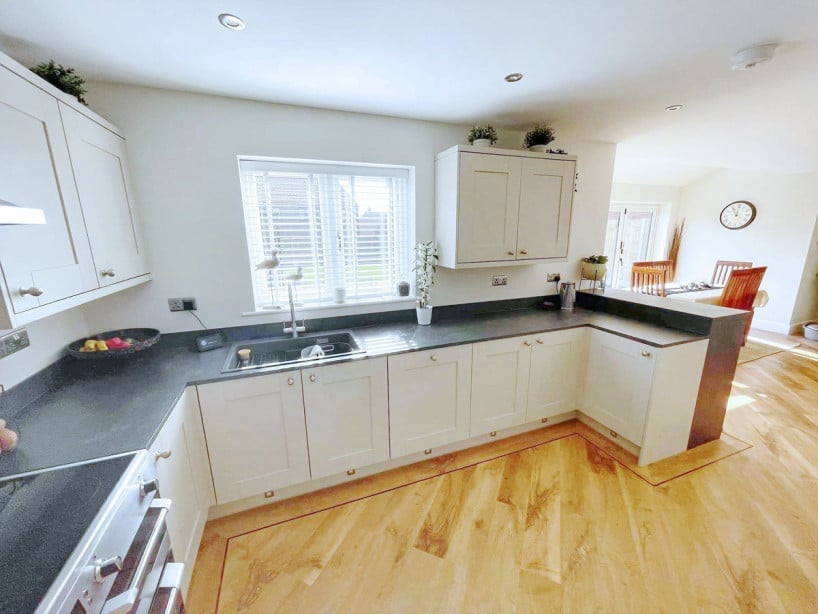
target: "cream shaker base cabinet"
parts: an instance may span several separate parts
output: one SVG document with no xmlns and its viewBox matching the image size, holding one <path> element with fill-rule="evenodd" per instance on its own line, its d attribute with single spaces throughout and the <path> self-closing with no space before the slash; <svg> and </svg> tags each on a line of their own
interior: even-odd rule
<svg viewBox="0 0 818 614">
<path fill-rule="evenodd" d="M 304 386 L 304 404 L 309 444 L 309 456 L 312 478 L 318 478 L 345 472 L 353 476 L 357 468 L 389 460 L 389 422 L 387 368 L 387 359 L 383 357 L 307 369 L 302 370 Z"/>
<path fill-rule="evenodd" d="M 541 420 L 577 409 L 584 378 L 588 349 L 588 327 L 580 327 L 572 329 L 543 333 L 532 336 L 531 357 L 526 418 L 527 422 Z"/>
<path fill-rule="evenodd" d="M 392 458 L 430 449 L 469 438 L 469 417 L 470 413 L 472 352 L 471 345 L 462 345 L 428 351 L 412 352 L 388 357 L 389 407 L 389 428 Z"/>
<path fill-rule="evenodd" d="M 581 411 L 631 442 L 640 445 L 651 392 L 656 349 L 629 339 L 592 329 L 590 338 L 584 401 Z"/>
<path fill-rule="evenodd" d="M 215 503 L 195 388 L 188 388 L 172 411 L 149 450 L 149 454 L 154 463 L 161 496 L 171 499 L 173 503 L 167 518 L 167 525 L 175 560 L 185 563 L 185 575 L 182 588 L 186 590 L 197 554 L 209 507 Z"/>
<path fill-rule="evenodd" d="M 436 158 L 436 240 L 440 255 L 440 265 L 449 268 L 463 268 L 515 264 L 532 264 L 567 257 L 576 164 L 574 157 L 510 150 L 457 146 L 438 154 Z"/>
<path fill-rule="evenodd" d="M 93 289 L 96 285 L 89 245 L 77 196 L 57 102 L 53 97 L 0 65 L 0 204 L 40 209 L 45 213 L 46 223 L 41 225 L 0 225 L 0 260 L 4 284 L 0 309 L 0 329 L 14 326 L 17 322 L 15 315 L 25 313 L 47 304 Z"/>
<path fill-rule="evenodd" d="M 310 473 L 302 394 L 301 374 L 297 371 L 266 375 L 197 386 L 217 500 L 220 504 L 309 480 Z"/>
<path fill-rule="evenodd" d="M 127 163 L 124 139 L 96 123 L 90 121 L 71 108 L 61 103 L 60 108 L 73 169 L 86 226 L 91 243 L 91 248 L 99 285 L 105 286 L 148 273 L 144 252 L 136 221 Z"/>
<path fill-rule="evenodd" d="M 532 341 L 529 337 L 517 337 L 473 344 L 472 378 L 470 435 L 475 436 L 519 425 L 525 423 Z"/>
</svg>

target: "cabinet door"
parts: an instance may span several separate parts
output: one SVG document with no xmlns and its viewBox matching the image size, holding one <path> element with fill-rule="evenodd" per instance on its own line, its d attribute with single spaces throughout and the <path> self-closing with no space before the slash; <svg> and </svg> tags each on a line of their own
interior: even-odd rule
<svg viewBox="0 0 818 614">
<path fill-rule="evenodd" d="M 470 344 L 435 350 L 402 354 L 388 357 L 390 442 L 392 458 L 469 438 L 469 427 L 472 353 Z"/>
<path fill-rule="evenodd" d="M 198 386 L 199 399 L 217 500 L 220 504 L 309 480 L 310 476 L 300 374 L 295 371 Z"/>
<path fill-rule="evenodd" d="M 473 436 L 521 424 L 525 421 L 532 340 L 528 337 L 520 337 L 473 344 L 472 386 L 472 401 L 470 425 L 470 435 Z"/>
<path fill-rule="evenodd" d="M 344 472 L 353 472 L 356 468 L 380 462 L 389 459 L 389 440 L 387 358 L 377 358 L 303 370 L 302 375 L 304 382 L 304 399 L 309 447 L 310 463 L 313 479 Z"/>
<path fill-rule="evenodd" d="M 71 161 L 100 286 L 108 285 L 147 273 L 143 247 L 135 218 L 133 195 L 130 185 L 124 139 L 65 105 L 60 105 Z"/>
<path fill-rule="evenodd" d="M 539 420 L 577 409 L 580 389 L 584 381 L 584 374 L 587 355 L 587 327 L 577 328 L 534 335 L 532 345 L 526 420 L 531 421 Z"/>
<path fill-rule="evenodd" d="M 517 237 L 520 177 L 520 158 L 515 157 L 462 152 L 460 156 L 458 210 L 458 262 L 472 262 L 514 260 L 517 252 Z"/>
<path fill-rule="evenodd" d="M 567 256 L 575 169 L 575 162 L 532 158 L 523 158 L 522 162 L 517 245 L 517 259 L 563 258 Z"/>
<path fill-rule="evenodd" d="M 11 313 L 20 313 L 97 287 L 88 241 L 85 232 L 56 99 L 0 66 L 0 201 L 14 205 L 45 210 L 45 225 L 0 226 L 0 262 L 5 283 L 5 292 Z M 38 287 L 42 292 L 41 296 L 21 295 L 20 288 Z"/>
<path fill-rule="evenodd" d="M 584 398 L 581 410 L 596 421 L 609 428 L 636 445 L 641 445 L 647 411 L 650 400 L 654 366 L 658 349 L 622 337 L 591 329 Z"/>
<path fill-rule="evenodd" d="M 191 449 L 196 443 L 186 424 L 187 406 L 190 402 L 189 390 L 185 394 L 171 413 L 149 451 L 150 457 L 154 461 L 161 496 L 172 500 L 172 506 L 168 515 L 167 524 L 175 559 L 192 567 L 195 560 L 199 536 L 198 532 L 204 525 L 209 505 L 209 499 L 206 492 L 202 492 L 203 485 L 197 480 L 198 467 L 194 468 L 191 455 Z"/>
</svg>

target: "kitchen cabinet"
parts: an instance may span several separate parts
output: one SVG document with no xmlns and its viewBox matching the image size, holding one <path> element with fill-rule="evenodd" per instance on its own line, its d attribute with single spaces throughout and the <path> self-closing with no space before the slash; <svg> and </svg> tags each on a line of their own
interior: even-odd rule
<svg viewBox="0 0 818 614">
<path fill-rule="evenodd" d="M 317 478 L 345 472 L 353 476 L 358 468 L 387 460 L 389 456 L 389 432 L 387 359 L 382 357 L 306 369 L 302 371 L 304 386 L 303 398 L 309 444 L 309 458 L 312 477 Z"/>
<path fill-rule="evenodd" d="M 581 412 L 638 447 L 639 465 L 645 465 L 686 450 L 709 341 L 705 339 L 693 342 L 659 348 L 592 328 L 589 332 L 589 348 Z"/>
<path fill-rule="evenodd" d="M 470 435 L 475 436 L 515 426 L 525 422 L 526 416 L 532 341 L 530 337 L 516 337 L 473 344 Z"/>
<path fill-rule="evenodd" d="M 196 558 L 209 507 L 215 503 L 197 397 L 195 389 L 187 388 L 161 429 L 149 451 L 159 482 L 159 494 L 173 501 L 167 520 L 167 525 L 175 560 L 185 563 L 185 574 L 182 591 L 186 591 Z"/>
<path fill-rule="evenodd" d="M 60 110 L 85 223 L 89 238 L 99 286 L 109 285 L 148 273 L 144 251 L 135 212 L 124 139 L 100 124 L 89 120 L 67 105 L 60 103 Z"/>
<path fill-rule="evenodd" d="M 532 335 L 531 357 L 526 418 L 527 422 L 541 420 L 577 409 L 581 390 L 584 383 L 584 376 L 588 350 L 588 329 L 583 327 Z"/>
<path fill-rule="evenodd" d="M 0 225 L 0 329 L 14 328 L 150 280 L 146 267 L 127 172 L 124 140 L 112 125 L 7 56 L 0 53 L 0 201 L 14 205 L 44 210 L 46 221 L 44 225 Z"/>
<path fill-rule="evenodd" d="M 221 504 L 310 480 L 310 471 L 305 424 L 301 374 L 297 371 L 292 371 L 202 385 L 198 386 L 199 400 L 217 501 Z"/>
<path fill-rule="evenodd" d="M 0 200 L 14 205 L 45 210 L 45 225 L 0 226 L 0 262 L 3 276 L 2 301 L 0 308 L 0 329 L 9 328 L 26 319 L 21 316 L 44 305 L 91 290 L 96 286 L 89 245 L 75 187 L 57 102 L 53 97 L 0 65 Z"/>
<path fill-rule="evenodd" d="M 470 344 L 425 351 L 388 356 L 389 429 L 391 456 L 396 457 L 426 450 L 468 438 L 471 395 L 472 350 Z"/>
<path fill-rule="evenodd" d="M 436 161 L 436 240 L 440 256 L 439 265 L 450 268 L 486 267 L 501 264 L 533 264 L 567 257 L 576 164 L 576 157 L 522 151 L 456 146 L 438 154 Z"/>
</svg>

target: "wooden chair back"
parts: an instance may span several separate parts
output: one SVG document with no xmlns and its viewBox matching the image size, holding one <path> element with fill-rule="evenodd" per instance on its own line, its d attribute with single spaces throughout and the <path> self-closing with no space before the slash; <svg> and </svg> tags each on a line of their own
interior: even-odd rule
<svg viewBox="0 0 818 614">
<path fill-rule="evenodd" d="M 665 297 L 665 288 L 667 277 L 667 269 L 654 267 L 643 267 L 633 266 L 631 270 L 631 290 L 635 292 Z"/>
<path fill-rule="evenodd" d="M 726 284 L 731 272 L 738 269 L 747 269 L 753 266 L 753 262 L 735 261 L 717 260 L 711 280 L 711 285 L 717 285 L 722 286 Z"/>
<path fill-rule="evenodd" d="M 730 274 L 720 300 L 721 306 L 749 311 L 750 315 L 746 322 L 742 346 L 746 343 L 754 313 L 753 306 L 767 267 L 757 267 L 755 268 L 748 268 L 734 269 Z"/>
<path fill-rule="evenodd" d="M 653 261 L 647 261 L 633 262 L 631 266 L 639 267 L 661 268 L 667 270 L 666 282 L 669 282 L 673 280 L 675 276 L 674 260 L 655 260 Z"/>
</svg>

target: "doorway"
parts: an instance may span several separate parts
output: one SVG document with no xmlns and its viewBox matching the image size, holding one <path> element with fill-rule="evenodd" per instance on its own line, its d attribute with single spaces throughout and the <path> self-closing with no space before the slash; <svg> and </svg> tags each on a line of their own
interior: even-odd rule
<svg viewBox="0 0 818 614">
<path fill-rule="evenodd" d="M 630 274 L 632 262 L 650 260 L 654 252 L 661 205 L 631 204 L 612 203 L 609 210 L 606 231 L 605 254 L 608 258 L 608 283 L 615 288 L 630 288 Z"/>
</svg>

